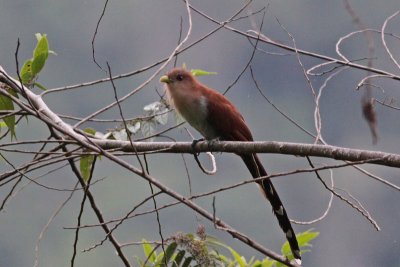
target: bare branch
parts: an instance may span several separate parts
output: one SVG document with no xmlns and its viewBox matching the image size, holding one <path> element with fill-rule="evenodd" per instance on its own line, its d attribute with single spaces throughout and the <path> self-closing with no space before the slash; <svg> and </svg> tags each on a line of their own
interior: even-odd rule
<svg viewBox="0 0 400 267">
<path fill-rule="evenodd" d="M 328 214 L 330 210 L 332 205 L 334 193 L 330 192 L 330 198 L 326 210 L 325 208 L 325 212 L 319 217 L 313 220 L 308 221 L 304 221 L 292 220 L 291 218 L 291 222 L 301 225 L 309 225 L 320 221 L 324 219 Z M 333 174 L 333 170 L 331 169 L 329 169 L 330 175 L 331 188 L 335 187 L 334 186 Z"/>
<path fill-rule="evenodd" d="M 392 19 L 400 13 L 400 10 L 399 10 L 387 18 L 382 26 L 381 33 L 381 39 L 384 47 L 386 51 L 390 57 L 392 61 L 397 67 L 400 71 L 400 65 L 394 57 L 387 45 L 386 41 L 385 40 L 385 33 L 386 27 L 390 20 Z"/>
<path fill-rule="evenodd" d="M 284 154 L 299 156 L 308 156 L 329 158 L 339 160 L 355 161 L 366 160 L 375 160 L 370 164 L 376 164 L 394 167 L 400 167 L 400 155 L 386 152 L 366 150 L 356 149 L 327 145 L 308 144 L 300 143 L 269 141 L 242 142 L 226 141 L 217 141 L 213 142 L 201 141 L 196 144 L 196 152 L 205 152 L 209 151 L 214 152 L 245 153 L 261 153 Z M 133 151 L 150 153 L 152 151 L 159 153 L 194 153 L 190 142 L 154 142 L 150 143 L 144 142 L 135 142 L 132 148 L 128 141 L 102 140 L 94 140 L 95 143 L 104 149 L 119 149 L 125 152 L 133 152 Z"/>
<path fill-rule="evenodd" d="M 106 1 L 103 8 L 102 12 L 97 22 L 96 26 L 92 39 L 91 43 L 92 49 L 92 58 L 94 63 L 102 70 L 103 70 L 102 68 L 96 60 L 95 55 L 95 50 L 94 45 L 100 23 L 104 15 L 108 4 L 108 0 L 106 0 Z"/>
<path fill-rule="evenodd" d="M 250 57 L 247 63 L 243 69 L 239 74 L 235 80 L 231 83 L 223 93 L 224 96 L 238 81 L 249 67 L 255 55 L 256 50 L 257 52 L 257 47 L 259 40 L 259 38 L 257 38 L 253 47 L 253 49 Z M 261 23 L 259 28 L 259 32 L 263 31 L 262 30 L 263 25 L 265 16 L 266 13 L 264 11 Z"/>
<path fill-rule="evenodd" d="M 353 208 L 357 211 L 364 217 L 374 226 L 377 231 L 380 231 L 380 227 L 379 226 L 374 219 L 370 216 L 369 212 L 360 205 L 361 207 L 358 206 L 354 204 L 346 198 L 334 191 L 334 188 L 328 186 L 324 180 L 322 179 L 318 173 L 316 171 L 317 177 L 327 190 L 331 192 L 331 194 L 332 194 L 340 199 Z M 307 157 L 307 159 L 311 167 L 314 168 L 314 166 L 309 157 Z"/>
</svg>

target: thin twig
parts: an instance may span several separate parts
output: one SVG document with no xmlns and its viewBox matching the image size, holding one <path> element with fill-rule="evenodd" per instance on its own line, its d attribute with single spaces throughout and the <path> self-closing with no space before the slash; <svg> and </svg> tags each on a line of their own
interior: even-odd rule
<svg viewBox="0 0 400 267">
<path fill-rule="evenodd" d="M 253 47 L 251 55 L 244 68 L 243 69 L 236 78 L 227 88 L 223 93 L 224 96 L 238 81 L 244 73 L 249 67 L 255 55 L 256 50 L 257 52 L 257 47 L 259 40 L 259 35 L 255 42 L 255 44 Z M 263 15 L 259 29 L 259 32 L 263 31 L 262 30 L 263 25 L 266 12 L 264 11 Z"/>
<path fill-rule="evenodd" d="M 327 216 L 331 208 L 333 200 L 333 196 L 334 196 L 332 192 L 330 192 L 330 196 L 328 204 L 323 214 L 319 217 L 315 219 L 308 221 L 303 221 L 293 220 L 291 219 L 290 221 L 295 224 L 304 225 L 308 225 L 313 224 L 322 220 Z M 334 170 L 329 169 L 330 175 L 331 188 L 334 188 L 333 171 Z"/>
<path fill-rule="evenodd" d="M 334 191 L 334 189 L 328 186 L 322 178 L 317 174 L 317 176 L 320 181 L 328 191 L 329 191 L 334 195 L 349 205 L 357 211 L 371 223 L 377 231 L 380 231 L 380 228 L 376 221 L 374 220 L 366 210 L 357 206 L 347 199 L 341 195 Z M 314 168 L 314 166 L 312 162 L 310 160 L 308 156 L 307 159 L 311 167 Z"/>
<path fill-rule="evenodd" d="M 158 211 L 155 212 L 156 216 L 156 219 L 158 228 L 158 232 L 161 240 L 161 247 L 164 254 L 165 255 L 166 255 L 165 244 L 165 240 L 162 232 L 162 228 L 160 219 L 160 215 Z M 154 208 L 156 211 L 157 209 L 157 203 L 156 199 L 154 195 L 154 190 L 153 186 L 149 181 L 149 185 L 151 192 Z M 149 167 L 146 155 L 144 155 L 145 164 L 146 168 L 146 173 L 149 174 L 151 174 L 150 173 Z M 165 256 L 164 259 L 164 263 L 167 267 L 167 260 Z"/>
<path fill-rule="evenodd" d="M 159 191 L 143 199 L 140 203 L 136 205 L 122 218 L 118 220 L 114 220 L 114 222 L 119 222 L 113 226 L 102 240 L 88 248 L 85 249 L 81 252 L 88 252 L 102 245 L 107 240 L 108 236 L 112 234 L 125 220 L 129 218 L 132 213 L 137 209 L 149 201 L 149 200 L 154 198 L 162 193 L 163 192 Z M 75 226 L 74 228 L 68 227 L 64 227 L 64 229 L 75 229 Z M 81 229 L 87 227 L 85 226 L 80 226 Z M 102 224 L 102 225 L 107 224 L 109 223 L 107 222 L 103 223 Z"/>
<path fill-rule="evenodd" d="M 390 57 L 392 61 L 397 67 L 400 71 L 400 65 L 394 57 L 387 45 L 385 38 L 385 33 L 384 35 L 387 25 L 391 19 L 392 19 L 400 13 L 400 10 L 399 10 L 387 18 L 384 22 L 382 26 L 381 33 L 381 37 L 382 43 L 386 51 Z"/>
<path fill-rule="evenodd" d="M 36 241 L 35 248 L 35 256 L 34 267 L 37 267 L 39 263 L 39 249 L 41 240 L 42 240 L 45 233 L 52 222 L 59 213 L 71 199 L 74 193 L 77 189 L 77 187 L 79 183 L 77 182 L 75 185 L 75 186 L 71 191 L 67 198 L 57 207 L 49 219 L 46 224 L 42 229 Z"/>
<path fill-rule="evenodd" d="M 92 58 L 94 63 L 102 70 L 103 70 L 102 68 L 97 61 L 95 57 L 95 50 L 94 45 L 95 41 L 98 31 L 100 23 L 101 22 L 106 10 L 108 3 L 109 0 L 106 0 L 105 4 L 104 4 L 102 12 L 97 22 L 94 34 L 93 35 L 91 43 L 92 51 Z"/>
<path fill-rule="evenodd" d="M 97 157 L 94 157 L 94 159 L 90 170 L 90 174 L 88 179 L 89 180 L 85 181 L 84 192 L 80 207 L 79 213 L 77 219 L 77 229 L 75 230 L 75 234 L 73 246 L 73 254 L 71 258 L 71 267 L 75 266 L 74 265 L 77 251 L 77 245 L 79 236 L 79 232 L 80 228 L 79 227 L 81 224 L 81 219 L 83 214 L 84 208 L 85 203 L 87 198 L 87 194 L 89 190 L 90 184 L 91 179 L 92 181 L 93 173 L 95 168 L 94 168 Z"/>
</svg>

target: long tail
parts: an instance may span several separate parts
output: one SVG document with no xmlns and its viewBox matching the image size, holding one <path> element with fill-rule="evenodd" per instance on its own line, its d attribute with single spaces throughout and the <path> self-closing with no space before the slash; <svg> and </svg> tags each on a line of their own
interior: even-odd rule
<svg viewBox="0 0 400 267">
<path fill-rule="evenodd" d="M 277 218 L 280 226 L 285 234 L 293 254 L 296 259 L 301 260 L 300 250 L 298 244 L 296 237 L 285 209 L 270 179 L 263 179 L 259 184 L 265 196 L 270 202 L 272 206 L 273 212 Z M 254 155 L 240 155 L 249 170 L 254 178 L 257 178 L 262 176 L 266 176 L 267 174 L 257 155 L 253 154 Z"/>
</svg>

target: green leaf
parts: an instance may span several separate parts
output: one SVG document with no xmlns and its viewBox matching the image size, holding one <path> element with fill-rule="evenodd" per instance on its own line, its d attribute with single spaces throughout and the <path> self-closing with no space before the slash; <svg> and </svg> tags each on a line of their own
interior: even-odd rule
<svg viewBox="0 0 400 267">
<path fill-rule="evenodd" d="M 33 84 L 40 89 L 44 91 L 47 91 L 47 88 L 41 84 L 36 82 Z"/>
<path fill-rule="evenodd" d="M 263 260 L 261 264 L 261 267 L 272 267 L 276 261 L 272 260 L 268 258 L 267 258 Z"/>
<path fill-rule="evenodd" d="M 186 252 L 183 250 L 182 250 L 178 252 L 174 259 L 173 267 L 174 266 L 180 266 L 181 263 L 183 259 Z"/>
<path fill-rule="evenodd" d="M 35 58 L 43 54 L 45 54 L 45 56 L 44 60 L 46 60 L 49 52 L 49 44 L 47 39 L 46 34 L 41 35 L 40 33 L 36 33 L 35 35 L 38 41 L 38 42 L 33 52 L 33 58 Z"/>
<path fill-rule="evenodd" d="M 94 159 L 95 161 L 95 156 L 93 155 L 85 155 L 80 157 L 80 171 L 83 179 L 85 183 L 87 183 L 90 177 L 90 175 L 93 165 Z"/>
<path fill-rule="evenodd" d="M 224 248 L 229 250 L 230 248 L 229 246 L 225 244 L 215 237 L 211 236 L 212 235 L 207 235 L 206 240 L 207 244 L 208 244 Z"/>
<path fill-rule="evenodd" d="M 193 259 L 192 257 L 187 257 L 189 258 L 186 258 L 181 267 L 189 267 L 190 264 Z"/>
<path fill-rule="evenodd" d="M 144 239 L 142 239 L 143 244 L 143 248 L 146 259 L 148 259 L 148 262 L 154 263 L 156 259 L 156 253 L 151 245 Z"/>
<path fill-rule="evenodd" d="M 8 97 L 0 94 L 0 110 L 14 110 L 14 108 L 13 101 Z M 5 117 L 2 119 L 7 126 L 10 131 L 11 137 L 11 138 L 15 137 L 16 139 L 15 128 L 15 115 L 13 115 Z"/>
<path fill-rule="evenodd" d="M 262 262 L 258 260 L 257 260 L 252 264 L 249 266 L 254 267 L 273 267 L 271 266 L 275 263 L 273 261 L 265 262 L 264 261 Z"/>
<path fill-rule="evenodd" d="M 165 252 L 165 254 L 159 263 L 161 267 L 167 267 L 169 262 L 171 258 L 174 254 L 175 251 L 177 247 L 177 243 L 173 242 L 167 248 Z M 157 263 L 156 265 L 158 265 Z"/>
<path fill-rule="evenodd" d="M 223 243 L 216 238 L 211 236 L 207 236 L 206 240 L 208 244 L 212 244 L 212 245 L 224 248 L 229 250 L 233 257 L 234 257 L 235 261 L 240 267 L 244 267 L 248 266 L 244 257 L 242 256 L 232 248 L 229 246 Z M 227 259 L 228 258 L 224 258 L 226 259 L 223 259 L 226 263 Z M 221 253 L 220 256 L 222 256 Z"/>
<path fill-rule="evenodd" d="M 37 75 L 43 68 L 48 57 L 49 51 L 49 47 L 48 40 L 45 34 L 36 33 L 35 36 L 38 41 L 36 46 L 33 52 L 33 58 L 26 60 L 20 72 L 21 79 L 23 84 L 28 85 L 35 79 Z M 46 90 L 44 86 L 37 85 L 41 90 Z"/>
<path fill-rule="evenodd" d="M 92 128 L 86 128 L 83 130 L 86 134 L 87 133 L 91 135 L 95 135 L 96 134 L 96 130 Z"/>
<path fill-rule="evenodd" d="M 312 230 L 314 229 L 309 229 L 309 230 L 297 234 L 296 236 L 301 252 L 302 253 L 310 251 L 305 249 L 304 248 L 313 246 L 309 243 L 309 242 L 316 238 L 319 234 L 319 232 L 316 232 Z M 283 255 L 287 256 L 289 260 L 295 259 L 292 253 L 288 242 L 286 241 L 282 246 L 281 250 Z"/>
<path fill-rule="evenodd" d="M 219 262 L 225 263 L 225 265 L 228 265 L 235 262 L 233 261 L 229 258 L 214 250 L 213 249 L 210 253 L 211 256 L 217 259 L 218 259 Z"/>
<path fill-rule="evenodd" d="M 43 68 L 48 57 L 49 51 L 49 46 L 48 41 L 46 35 L 42 35 L 38 33 L 37 32 L 36 37 L 38 40 L 36 47 L 33 52 L 33 56 L 31 70 L 32 76 L 35 77 Z"/>
<path fill-rule="evenodd" d="M 200 76 L 215 75 L 218 73 L 216 72 L 209 72 L 204 70 L 198 69 L 192 69 L 191 72 L 194 76 Z"/>
<path fill-rule="evenodd" d="M 253 264 L 255 260 L 254 255 L 248 262 L 247 264 L 250 266 L 252 266 L 252 264 Z"/>
<path fill-rule="evenodd" d="M 233 249 L 229 247 L 228 246 L 229 250 L 238 264 L 239 264 L 240 267 L 246 267 L 247 265 L 246 261 L 245 261 L 244 257 L 243 257 Z"/>
<path fill-rule="evenodd" d="M 161 260 L 164 256 L 164 252 L 159 253 L 161 254 L 156 255 L 156 260 L 155 258 L 154 265 L 156 265 L 158 267 L 161 261 Z"/>
<path fill-rule="evenodd" d="M 47 58 L 47 54 L 41 53 L 43 54 L 37 55 L 39 56 L 34 57 L 32 62 L 31 69 L 32 76 L 34 76 L 35 77 L 43 68 L 45 64 Z"/>
<path fill-rule="evenodd" d="M 31 70 L 32 60 L 33 59 L 28 59 L 30 60 L 26 60 L 20 72 L 20 76 L 23 84 L 26 85 L 30 83 L 32 81 L 33 77 Z"/>
</svg>

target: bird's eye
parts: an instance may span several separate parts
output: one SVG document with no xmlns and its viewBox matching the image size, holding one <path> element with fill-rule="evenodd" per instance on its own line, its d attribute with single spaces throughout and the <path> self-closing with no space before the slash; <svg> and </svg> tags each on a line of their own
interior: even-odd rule
<svg viewBox="0 0 400 267">
<path fill-rule="evenodd" d="M 184 78 L 182 74 L 178 74 L 176 77 L 176 78 L 178 81 L 182 81 L 183 79 Z"/>
</svg>

